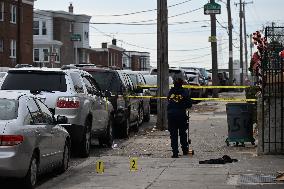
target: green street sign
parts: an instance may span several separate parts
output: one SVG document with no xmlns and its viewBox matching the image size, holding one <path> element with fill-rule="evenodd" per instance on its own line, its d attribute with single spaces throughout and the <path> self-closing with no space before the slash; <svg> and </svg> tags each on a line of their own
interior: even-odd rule
<svg viewBox="0 0 284 189">
<path fill-rule="evenodd" d="M 216 14 L 221 14 L 221 5 L 217 3 L 208 3 L 204 5 L 204 13 L 205 15 Z"/>
<path fill-rule="evenodd" d="M 71 37 L 71 41 L 81 41 L 81 35 L 79 34 L 73 34 Z"/>
</svg>

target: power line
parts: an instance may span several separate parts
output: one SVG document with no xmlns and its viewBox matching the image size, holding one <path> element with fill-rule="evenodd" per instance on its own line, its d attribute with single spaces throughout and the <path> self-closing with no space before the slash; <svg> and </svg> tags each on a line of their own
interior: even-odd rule
<svg viewBox="0 0 284 189">
<path fill-rule="evenodd" d="M 147 21 L 143 21 L 137 22 L 138 21 L 132 22 L 90 22 L 80 21 L 80 22 L 72 20 L 67 19 L 63 19 L 64 21 L 72 23 L 76 22 L 77 23 L 83 23 L 97 25 L 119 25 L 136 26 L 140 26 L 153 25 L 157 25 L 157 23 L 156 22 L 148 23 L 142 23 Z M 180 25 L 194 23 L 205 22 L 210 20 L 194 20 L 192 21 L 182 21 L 169 23 L 169 25 Z M 50 17 L 50 15 L 43 15 L 45 14 L 35 12 L 35 14 L 42 15 L 42 16 L 46 16 Z M 47 20 L 53 20 L 52 18 L 50 19 L 44 19 Z M 48 11 L 44 10 L 47 12 L 54 12 L 52 11 Z M 64 14 L 63 12 L 62 14 Z M 151 21 L 153 21 L 152 19 Z"/>
<path fill-rule="evenodd" d="M 149 9 L 147 10 L 138 11 L 127 13 L 121 14 L 105 15 L 92 15 L 95 17 L 117 17 L 126 16 L 138 14 L 150 12 L 157 11 L 157 9 Z M 188 0 L 178 3 L 168 6 L 168 8 L 169 8 L 181 5 L 189 2 L 193 0 Z"/>
</svg>

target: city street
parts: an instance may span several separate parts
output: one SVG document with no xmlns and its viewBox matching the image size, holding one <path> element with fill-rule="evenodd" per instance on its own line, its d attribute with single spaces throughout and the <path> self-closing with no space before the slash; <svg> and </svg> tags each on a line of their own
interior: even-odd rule
<svg viewBox="0 0 284 189">
<path fill-rule="evenodd" d="M 278 171 L 283 171 L 284 163 L 283 156 L 257 156 L 256 147 L 247 142 L 245 147 L 226 146 L 225 140 L 227 135 L 227 128 L 225 102 L 202 102 L 193 106 L 191 111 L 190 126 L 190 137 L 192 140 L 192 144 L 191 148 L 195 150 L 195 155 L 191 156 L 182 156 L 178 159 L 174 159 L 170 158 L 171 154 L 169 135 L 168 131 L 159 131 L 155 129 L 155 116 L 151 116 L 151 123 L 145 123 L 135 135 L 132 131 L 131 137 L 127 140 L 115 140 L 113 149 L 105 149 L 95 145 L 89 158 L 85 159 L 72 158 L 70 169 L 65 173 L 59 176 L 52 174 L 46 176 L 39 181 L 38 189 L 60 188 L 64 189 L 77 188 L 169 188 L 222 189 L 241 188 L 253 189 L 256 188 L 275 189 L 284 187 L 284 183 L 276 183 L 273 179 Z M 239 159 L 236 163 L 221 165 L 201 165 L 198 161 L 221 157 L 228 154 L 232 158 Z M 138 157 L 137 163 L 138 167 L 138 171 L 130 171 L 129 166 L 130 157 Z M 100 174 L 96 172 L 96 160 L 102 160 L 105 164 L 105 168 L 104 173 Z M 237 96 L 242 97 L 242 93 L 224 93 L 220 95 L 226 97 Z M 273 183 L 260 183 L 264 181 Z"/>
</svg>

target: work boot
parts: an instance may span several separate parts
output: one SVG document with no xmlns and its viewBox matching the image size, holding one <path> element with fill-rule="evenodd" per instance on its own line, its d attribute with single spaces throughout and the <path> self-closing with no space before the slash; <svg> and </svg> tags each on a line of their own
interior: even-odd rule
<svg viewBox="0 0 284 189">
<path fill-rule="evenodd" d="M 188 150 L 184 151 L 183 150 L 183 155 L 188 155 L 188 153 L 189 155 Z"/>
<path fill-rule="evenodd" d="M 172 158 L 179 158 L 178 154 L 174 154 L 173 153 Z"/>
</svg>

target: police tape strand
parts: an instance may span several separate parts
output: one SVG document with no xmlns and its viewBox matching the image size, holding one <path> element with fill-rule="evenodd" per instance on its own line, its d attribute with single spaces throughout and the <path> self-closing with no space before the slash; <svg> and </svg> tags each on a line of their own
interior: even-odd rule
<svg viewBox="0 0 284 189">
<path fill-rule="evenodd" d="M 258 100 L 254 99 L 249 99 L 233 98 L 191 98 L 192 100 L 199 101 L 214 101 L 231 102 L 255 102 Z M 161 99 L 167 99 L 167 97 L 150 96 L 128 96 L 128 98 L 144 98 Z"/>
<path fill-rule="evenodd" d="M 183 85 L 183 88 L 192 89 L 244 89 L 252 87 L 250 86 L 201 86 L 187 85 Z M 157 85 L 138 85 L 138 87 L 145 88 L 157 88 Z M 173 85 L 170 85 L 170 87 L 173 87 Z"/>
</svg>

